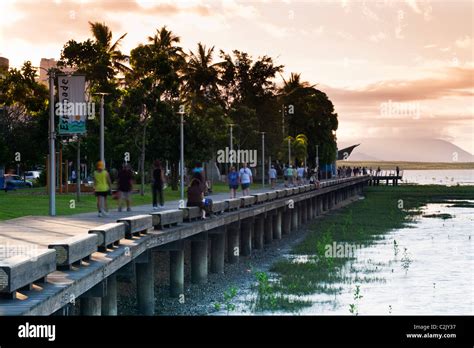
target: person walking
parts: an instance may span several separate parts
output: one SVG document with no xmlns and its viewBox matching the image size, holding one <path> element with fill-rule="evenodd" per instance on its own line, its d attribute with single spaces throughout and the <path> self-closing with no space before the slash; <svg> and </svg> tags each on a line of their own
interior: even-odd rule
<svg viewBox="0 0 474 348">
<path fill-rule="evenodd" d="M 109 173 L 105 170 L 105 166 L 103 161 L 99 161 L 96 166 L 96 170 L 93 174 L 95 195 L 97 199 L 98 217 L 107 216 L 107 195 L 109 194 L 111 187 L 111 181 Z"/>
<path fill-rule="evenodd" d="M 76 183 L 77 179 L 77 175 L 75 170 L 73 169 L 71 173 L 71 181 L 72 183 Z"/>
<path fill-rule="evenodd" d="M 299 166 L 296 171 L 297 177 L 297 184 L 299 185 L 303 185 L 304 181 L 304 177 L 305 169 L 303 166 Z"/>
<path fill-rule="evenodd" d="M 122 210 L 122 205 L 123 201 L 125 201 L 128 213 L 131 211 L 131 196 L 132 186 L 133 174 L 129 164 L 123 164 L 122 169 L 118 173 L 118 211 L 121 212 Z"/>
<path fill-rule="evenodd" d="M 231 166 L 231 167 L 228 174 L 228 183 L 230 191 L 230 198 L 236 198 L 237 191 L 239 184 L 239 173 L 237 173 L 235 166 Z"/>
<path fill-rule="evenodd" d="M 288 181 L 288 187 L 294 186 L 293 185 L 293 171 L 294 171 L 291 164 L 289 164 L 288 169 L 287 167 L 286 173 Z"/>
<path fill-rule="evenodd" d="M 292 177 L 293 182 L 293 186 L 297 186 L 298 185 L 298 181 L 297 180 L 298 176 L 297 172 L 298 174 L 297 168 L 292 168 L 292 172 L 293 178 Z"/>
<path fill-rule="evenodd" d="M 164 203 L 163 191 L 163 187 L 165 180 L 164 170 L 163 169 L 160 161 L 155 159 L 154 164 L 152 184 L 152 188 L 153 210 L 158 210 L 158 197 L 159 199 L 160 207 L 163 207 Z"/>
<path fill-rule="evenodd" d="M 269 171 L 269 180 L 270 178 L 271 188 L 273 189 L 275 188 L 277 176 L 277 172 L 274 166 L 275 165 L 271 165 L 271 169 Z"/>
<path fill-rule="evenodd" d="M 247 163 L 244 162 L 242 167 L 239 172 L 239 179 L 241 184 L 242 190 L 243 195 L 245 196 L 249 195 L 249 189 L 250 185 L 253 181 L 252 173 L 251 169 L 247 167 Z"/>
</svg>

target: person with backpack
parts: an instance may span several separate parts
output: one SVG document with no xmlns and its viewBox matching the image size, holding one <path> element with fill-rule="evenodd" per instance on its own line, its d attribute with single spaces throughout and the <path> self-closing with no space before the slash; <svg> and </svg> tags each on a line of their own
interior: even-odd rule
<svg viewBox="0 0 474 348">
<path fill-rule="evenodd" d="M 228 183 L 230 191 L 230 198 L 236 198 L 237 191 L 239 184 L 239 173 L 237 173 L 235 166 L 231 166 L 231 167 L 228 174 Z"/>
<path fill-rule="evenodd" d="M 253 181 L 252 173 L 251 169 L 247 167 L 247 163 L 244 162 L 242 167 L 239 172 L 239 179 L 241 184 L 243 195 L 245 196 L 249 195 L 249 189 L 250 185 Z"/>
</svg>

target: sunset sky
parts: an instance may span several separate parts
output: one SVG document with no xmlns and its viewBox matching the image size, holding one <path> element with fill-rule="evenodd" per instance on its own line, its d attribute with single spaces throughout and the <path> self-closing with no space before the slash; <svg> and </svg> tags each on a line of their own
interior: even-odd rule
<svg viewBox="0 0 474 348">
<path fill-rule="evenodd" d="M 90 37 L 88 21 L 103 21 L 112 29 L 115 38 L 124 33 L 129 33 L 122 43 L 122 51 L 128 54 L 130 49 L 143 42 L 160 27 L 165 25 L 181 38 L 181 44 L 187 50 L 194 50 L 198 42 L 227 51 L 238 49 L 254 56 L 271 55 L 278 64 L 285 65 L 285 78 L 292 72 L 302 73 L 302 79 L 318 86 L 334 102 L 341 123 L 337 133 L 339 141 L 358 141 L 368 138 L 440 138 L 451 142 L 474 154 L 474 116 L 473 2 L 468 0 L 424 1 L 409 0 L 403 1 L 322 1 L 280 0 L 252 1 L 184 0 L 180 1 L 112 0 L 79 1 L 65 0 L 50 1 L 0 0 L 0 56 L 9 58 L 11 67 L 19 67 L 27 59 L 38 65 L 41 58 L 58 58 L 64 43 L 70 39 L 81 41 Z M 385 113 L 389 100 L 395 107 L 399 102 L 415 111 L 399 115 L 394 108 L 390 114 Z"/>
</svg>

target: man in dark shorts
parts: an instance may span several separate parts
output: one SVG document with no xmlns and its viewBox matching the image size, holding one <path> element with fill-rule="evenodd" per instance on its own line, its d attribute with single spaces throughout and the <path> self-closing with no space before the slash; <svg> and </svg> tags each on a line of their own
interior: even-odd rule
<svg viewBox="0 0 474 348">
<path fill-rule="evenodd" d="M 239 180 L 241 184 L 242 188 L 243 196 L 245 196 L 249 195 L 249 191 L 250 183 L 251 185 L 253 179 L 252 177 L 252 173 L 251 169 L 247 167 L 247 163 L 243 163 L 243 168 L 240 169 L 239 174 Z"/>
<path fill-rule="evenodd" d="M 132 184 L 133 174 L 128 164 L 124 164 L 122 168 L 118 174 L 118 189 L 119 193 L 118 202 L 118 211 L 121 212 L 122 210 L 122 204 L 125 199 L 127 211 L 131 211 L 131 198 Z"/>
<path fill-rule="evenodd" d="M 234 166 L 232 166 L 229 171 L 228 178 L 228 183 L 230 191 L 230 198 L 236 198 L 236 195 L 239 183 L 239 174 Z"/>
<path fill-rule="evenodd" d="M 152 188 L 153 206 L 153 210 L 158 210 L 157 202 L 159 197 L 160 206 L 163 207 L 164 203 L 163 191 L 163 187 L 165 180 L 164 170 L 159 160 L 155 160 L 154 162 L 153 179 Z"/>
</svg>

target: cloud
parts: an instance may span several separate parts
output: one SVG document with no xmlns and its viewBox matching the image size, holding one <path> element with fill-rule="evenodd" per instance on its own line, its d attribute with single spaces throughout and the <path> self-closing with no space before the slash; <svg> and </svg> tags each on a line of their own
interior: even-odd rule
<svg viewBox="0 0 474 348">
<path fill-rule="evenodd" d="M 156 2 L 145 2 L 141 5 L 134 1 L 119 1 L 95 0 L 78 2 L 70 1 L 21 1 L 13 4 L 10 10 L 14 13 L 21 13 L 21 16 L 14 21 L 2 26 L 4 36 L 41 44 L 47 44 L 53 41 L 65 42 L 71 38 L 79 39 L 89 35 L 89 28 L 88 21 L 96 21 L 105 22 L 114 31 L 125 31 L 124 26 L 127 22 L 125 18 L 135 15 L 152 16 L 156 15 L 167 16 L 173 16 L 183 13 L 191 13 L 198 16 L 211 16 L 211 9 L 198 1 L 190 2 L 181 1 L 175 2 L 162 1 Z"/>
<path fill-rule="evenodd" d="M 369 40 L 375 43 L 377 43 L 386 39 L 386 34 L 382 32 L 378 32 L 380 33 L 370 35 L 369 38 Z"/>
<path fill-rule="evenodd" d="M 376 21 L 380 21 L 380 20 L 376 13 L 369 9 L 370 8 L 366 6 L 365 1 L 362 5 L 362 12 L 364 16 L 365 17 L 371 20 Z"/>
<path fill-rule="evenodd" d="M 460 38 L 455 41 L 455 44 L 457 47 L 465 49 L 466 48 L 470 48 L 472 44 L 472 40 L 470 36 L 466 35 L 466 36 Z"/>
<path fill-rule="evenodd" d="M 344 31 L 338 31 L 336 34 L 336 35 L 345 40 L 351 40 L 353 39 L 353 35 L 351 33 Z"/>
<path fill-rule="evenodd" d="M 405 0 L 405 2 L 415 13 L 419 14 L 423 13 L 422 12 L 418 6 L 418 4 L 416 0 Z"/>
<path fill-rule="evenodd" d="M 433 100 L 445 97 L 474 97 L 474 82 L 472 77 L 474 73 L 474 69 L 461 67 L 450 67 L 443 70 L 441 76 L 420 79 L 416 80 L 391 80 L 374 83 L 358 89 L 349 89 L 326 87 L 323 88 L 330 98 L 342 104 L 350 104 L 351 106 L 372 104 L 390 100 L 399 101 Z"/>
</svg>

